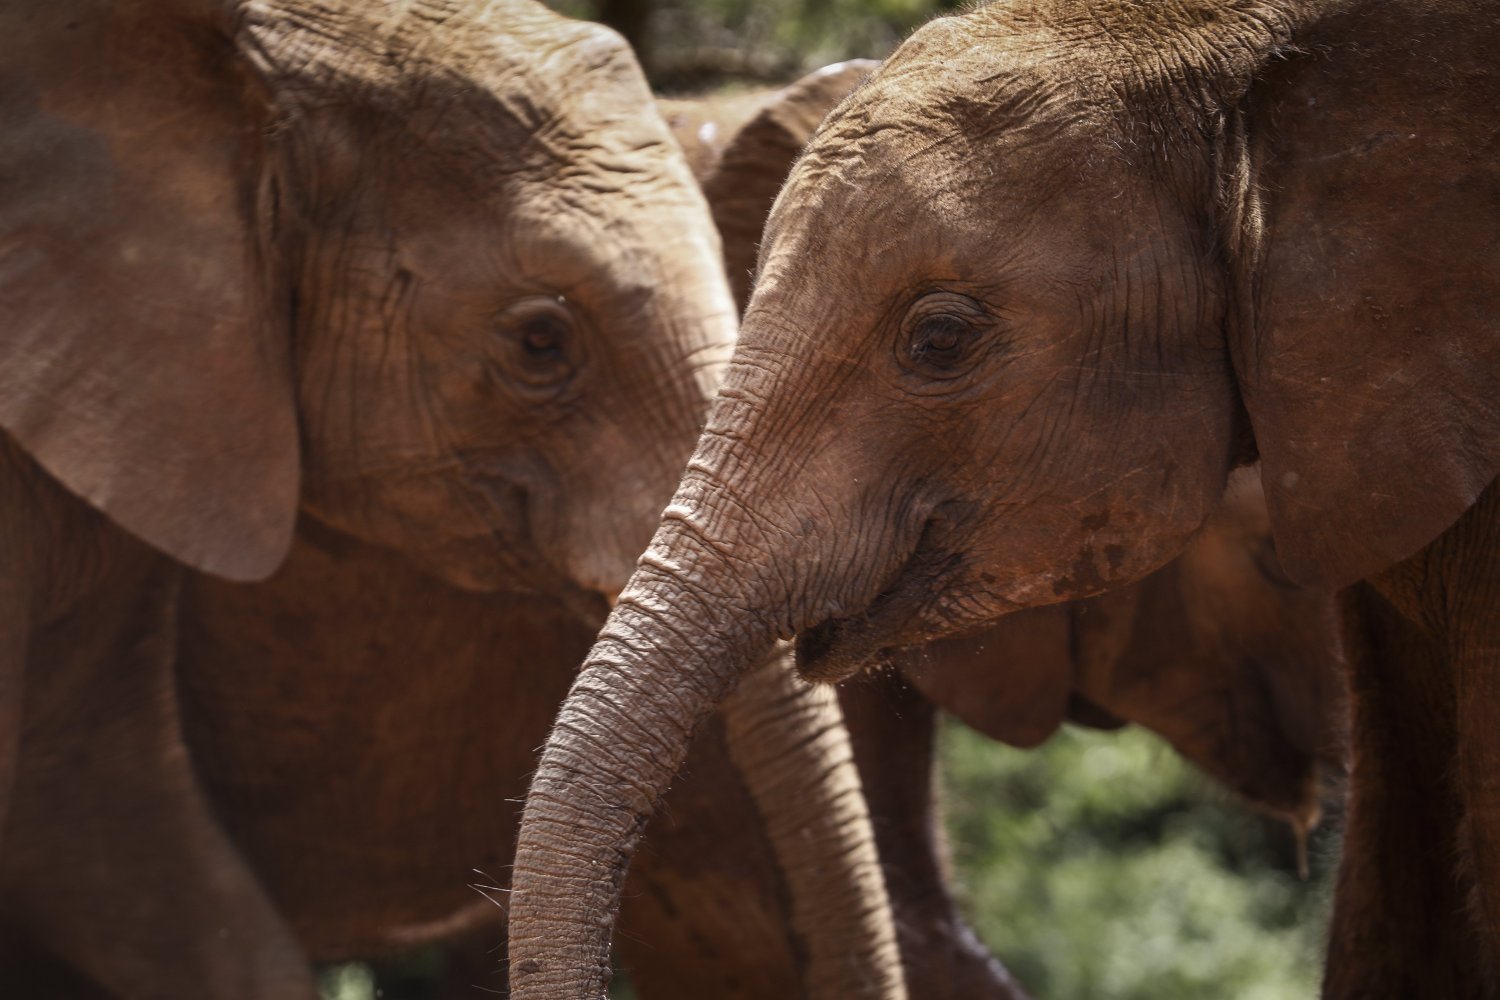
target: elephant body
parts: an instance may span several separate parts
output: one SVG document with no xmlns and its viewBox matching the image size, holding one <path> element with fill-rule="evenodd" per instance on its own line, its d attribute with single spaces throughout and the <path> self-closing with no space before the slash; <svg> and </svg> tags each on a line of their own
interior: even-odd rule
<svg viewBox="0 0 1500 1000">
<path fill-rule="evenodd" d="M 192 580 L 185 595 L 180 638 L 180 682 L 189 749 L 217 811 L 311 958 L 324 961 L 381 956 L 461 934 L 476 924 L 493 924 L 503 900 L 472 887 L 502 884 L 519 782 L 533 764 L 533 748 L 571 679 L 568 665 L 588 641 L 587 622 L 549 596 L 500 598 L 445 586 L 393 554 L 304 520 L 284 566 L 269 582 L 246 586 L 205 578 Z"/>
<path fill-rule="evenodd" d="M 0 927 L 25 953 L 47 953 L 121 995 L 197 995 L 207 982 L 223 997 L 312 997 L 315 990 L 298 948 L 208 808 L 183 745 L 173 668 L 181 567 L 123 531 L 59 485 L 11 442 L 0 437 L 0 529 L 9 541 L 4 609 L 7 651 L 0 681 L 0 762 Z M 52 995 L 53 987 L 33 984 L 26 960 L 6 955 L 4 979 L 18 995 Z"/>
<path fill-rule="evenodd" d="M 835 682 L 906 649 L 979 632 L 1010 614 L 1082 598 L 1113 602 L 1200 539 L 1235 469 L 1258 459 L 1279 574 L 1342 598 L 1353 695 L 1351 807 L 1325 994 L 1492 996 L 1500 897 L 1491 684 L 1497 667 L 1493 483 L 1500 468 L 1500 159 L 1500 79 L 1493 58 L 1500 20 L 1492 5 L 1212 0 L 1153 5 L 1004 0 L 926 24 L 818 127 L 770 211 L 735 357 L 678 491 L 563 709 L 527 799 L 512 898 L 511 957 L 535 976 L 516 991 L 529 999 L 591 992 L 613 893 L 589 868 L 617 865 L 630 828 L 674 771 L 686 722 L 714 706 L 768 642 L 795 634 L 803 675 Z M 593 770 L 633 776 L 632 795 L 585 802 Z M 653 719 L 652 738 L 623 746 L 607 737 L 619 719 Z M 1192 591 L 1147 587 L 1134 600 L 1191 606 Z M 1411 930 L 1425 915 L 1442 927 L 1442 950 Z M 562 848 L 538 834 L 571 823 L 581 832 Z M 1089 663 L 1078 678 L 1130 699 Z M 556 934 L 562 912 L 577 935 Z"/>
<path fill-rule="evenodd" d="M 1361 997 L 1374 991 L 1456 997 L 1491 997 L 1500 992 L 1493 964 L 1500 953 L 1500 924 L 1495 917 L 1500 889 L 1493 866 L 1500 839 L 1488 802 L 1498 762 L 1493 746 L 1500 607 L 1500 489 L 1493 483 L 1455 524 L 1421 552 L 1341 592 L 1340 603 L 1352 709 L 1349 810 L 1331 928 L 1325 994 L 1332 997 Z"/>
</svg>

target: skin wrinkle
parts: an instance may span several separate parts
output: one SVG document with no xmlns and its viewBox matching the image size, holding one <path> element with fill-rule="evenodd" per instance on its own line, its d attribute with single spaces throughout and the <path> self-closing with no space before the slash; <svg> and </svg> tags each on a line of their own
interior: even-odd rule
<svg viewBox="0 0 1500 1000">
<path fill-rule="evenodd" d="M 670 605 L 663 604 L 658 597 L 647 603 L 646 595 L 662 589 L 669 595 L 676 596 L 677 589 L 672 582 L 685 574 L 675 569 L 663 570 L 659 579 L 646 578 L 641 580 L 640 593 L 631 596 L 632 608 L 654 622 L 669 616 L 673 609 Z M 728 627 L 739 621 L 737 617 L 725 621 L 715 616 L 724 603 L 731 603 L 733 599 L 729 594 L 721 595 L 695 595 L 694 599 L 702 615 L 709 616 L 698 620 L 712 622 Z M 653 550 L 649 550 L 642 560 L 642 565 L 647 566 L 646 558 Z M 651 564 L 653 569 L 657 560 L 653 560 Z"/>
<path fill-rule="evenodd" d="M 578 786 L 594 798 L 596 806 L 614 809 L 640 809 L 640 805 L 620 805 L 618 791 L 623 788 L 631 792 L 637 803 L 648 803 L 654 798 L 651 790 L 638 779 L 630 769 L 611 768 L 599 760 L 593 760 L 587 768 L 579 764 L 575 773 L 579 780 Z M 612 728 L 588 728 L 560 719 L 556 725 L 557 731 L 571 734 L 586 745 L 593 745 L 598 753 L 611 736 Z M 618 725 L 625 716 L 618 707 L 600 698 L 596 690 L 589 705 L 601 719 L 612 721 Z M 570 855 L 580 861 L 585 854 Z M 659 767 L 660 761 L 652 760 Z"/>
<path fill-rule="evenodd" d="M 728 717 L 730 733 L 741 733 L 736 741 L 745 774 L 761 778 L 752 785 L 758 803 L 792 803 L 794 807 L 768 811 L 767 821 L 778 831 L 778 858 L 787 872 L 807 872 L 815 886 L 795 901 L 795 923 L 800 927 L 850 923 L 846 908 L 853 907 L 861 924 L 887 906 L 877 857 L 870 850 L 859 853 L 852 879 L 842 884 L 828 881 L 823 863 L 831 844 L 843 843 L 850 834 L 867 828 L 868 814 L 849 766 L 851 749 L 843 728 L 824 712 L 834 703 L 831 692 L 805 688 L 773 661 L 747 674 L 737 697 L 752 696 L 746 711 Z M 807 970 L 807 991 L 810 996 L 848 996 L 851 976 L 857 976 L 857 994 L 884 995 L 900 991 L 897 970 L 870 958 L 870 941 L 847 942 L 803 936 L 802 960 Z M 815 715 L 814 727 L 821 732 L 817 744 L 788 746 L 788 737 L 795 739 L 796 729 L 789 721 Z M 894 951 L 894 928 L 883 921 L 861 933 L 882 938 L 881 948 Z M 765 689 L 776 684 L 781 710 L 767 712 Z M 806 774 L 808 767 L 771 766 L 793 755 L 810 763 L 816 774 Z M 832 796 L 825 791 L 831 783 L 837 786 Z"/>
<path fill-rule="evenodd" d="M 455 38 L 471 40 L 485 37 L 474 32 L 457 30 L 443 36 L 443 46 L 431 61 L 407 56 L 411 43 L 393 39 L 390 50 L 402 49 L 404 58 L 399 69 L 412 77 L 443 80 L 449 62 L 492 67 L 499 85 L 480 99 L 512 115 L 517 142 L 500 157 L 485 156 L 491 167 L 514 173 L 520 163 L 537 176 L 549 175 L 555 185 L 590 177 L 598 167 L 581 168 L 576 165 L 581 156 L 594 153 L 600 148 L 583 133 L 559 131 L 569 127 L 562 118 L 543 109 L 555 104 L 554 79 L 572 79 L 570 72 L 602 73 L 624 65 L 628 57 L 618 44 L 606 49 L 595 62 L 563 74 L 555 67 L 518 64 L 502 49 L 480 41 L 484 53 L 465 58 L 451 47 Z M 399 77 L 394 87 L 383 76 L 375 81 L 382 87 L 367 99 L 384 103 L 397 115 L 414 102 L 430 122 L 429 137 L 434 137 L 443 120 L 458 112 L 470 81 L 456 77 L 451 80 L 453 92 L 434 118 L 427 85 L 412 87 Z M 621 163 L 631 158 L 633 150 L 667 148 L 664 143 L 635 140 L 621 155 Z M 572 39 L 559 46 L 552 62 L 571 57 Z M 444 141 L 451 145 L 466 132 L 441 129 Z M 451 162 L 464 162 L 462 147 L 454 147 Z M 595 211 L 595 201 L 586 197 L 579 200 L 590 211 Z M 510 33 L 524 28 L 524 23 L 507 24 Z M 612 135 L 612 130 L 603 127 L 590 135 Z"/>
<path fill-rule="evenodd" d="M 787 542 L 795 540 L 801 534 L 790 524 L 777 522 L 775 512 L 762 513 L 749 506 L 737 496 L 733 486 L 719 483 L 716 473 L 723 470 L 704 469 L 706 489 L 711 490 L 712 504 L 726 504 L 757 529 L 759 548 L 767 552 L 777 551 L 778 541 Z M 705 545 L 716 544 L 699 534 Z M 715 507 L 714 513 L 722 519 L 724 515 Z M 717 553 L 724 556 L 724 551 L 720 548 Z M 701 530 L 708 530 L 706 526 Z"/>
<path fill-rule="evenodd" d="M 611 711 L 618 713 L 623 711 L 603 696 L 603 689 L 601 685 L 583 689 L 592 700 L 590 704 L 591 713 L 603 713 L 608 718 Z M 618 727 L 618 718 L 613 725 L 600 725 L 592 729 L 569 722 L 569 727 L 581 733 L 588 733 L 594 743 L 598 744 L 608 740 Z M 663 760 L 663 752 L 650 741 L 643 745 L 652 766 L 675 769 L 675 764 Z M 641 803 L 649 803 L 654 797 L 647 791 L 648 785 L 640 784 L 636 789 L 642 795 L 634 809 L 642 808 Z M 601 764 L 598 769 L 606 772 L 606 777 L 613 781 L 616 776 Z M 686 730 L 677 736 L 684 740 L 689 739 L 692 731 Z M 607 781 L 601 787 L 608 787 Z M 615 806 L 622 809 L 627 807 Z"/>
<path fill-rule="evenodd" d="M 641 635 L 639 644 L 634 643 L 617 633 L 612 633 L 611 638 L 626 650 L 636 655 L 637 662 L 645 659 L 650 651 L 653 640 L 651 636 Z M 620 682 L 627 690 L 627 694 L 633 695 L 638 702 L 644 693 L 641 682 L 627 671 L 623 671 Z M 687 636 L 667 626 L 663 626 L 681 641 L 687 641 Z M 679 702 L 675 707 L 681 711 L 685 711 L 687 707 L 685 703 Z M 619 711 L 626 712 L 625 706 L 619 706 Z M 655 620 L 661 621 L 658 615 Z M 646 648 L 640 648 L 643 644 Z M 602 693 L 599 697 L 603 699 Z"/>
<path fill-rule="evenodd" d="M 559 719 L 559 725 L 563 721 L 573 717 L 588 718 L 589 713 L 585 707 L 585 700 L 589 698 L 589 688 L 592 684 L 594 676 L 601 675 L 600 666 L 585 666 L 574 690 L 574 695 L 564 707 L 564 711 Z M 657 780 L 657 775 L 650 774 L 643 776 L 643 784 L 657 793 L 663 783 Z M 641 609 L 630 609 L 623 604 L 616 610 L 615 617 L 616 621 L 633 613 L 639 613 Z M 594 762 L 597 766 L 597 760 L 601 759 L 600 754 L 612 754 L 612 747 L 591 747 L 594 754 Z M 667 774 L 679 765 L 679 753 L 667 753 L 663 755 L 669 758 L 669 768 L 667 768 Z M 601 902 L 615 898 L 615 886 L 611 886 L 603 891 L 599 898 Z M 645 746 L 649 756 L 654 757 L 660 744 L 655 738 Z M 549 756 L 546 760 L 555 759 L 555 754 L 565 750 L 559 744 L 551 744 L 549 750 Z M 597 910 L 607 917 L 607 913 L 612 913 L 613 906 L 600 906 Z M 528 822 L 534 811 L 528 798 Z M 686 716 L 688 724 L 694 723 L 697 714 Z M 522 857 L 517 852 L 517 869 L 522 863 Z M 534 815 L 539 819 L 545 815 L 538 809 Z M 644 811 L 649 811 L 649 807 L 655 802 L 646 802 Z M 600 682 L 607 688 L 607 682 L 600 676 Z M 616 873 L 622 874 L 622 868 L 616 868 Z M 681 742 L 675 742 L 676 747 L 681 747 Z M 525 850 L 525 841 L 523 841 L 521 850 Z M 714 684 L 714 681 L 709 681 L 709 684 Z M 699 693 L 699 698 L 703 694 L 709 693 Z M 681 735 L 678 735 L 679 741 L 681 741 Z M 544 774 L 544 768 L 542 772 L 537 774 Z M 643 813 L 637 812 L 637 816 Z M 564 811 L 565 817 L 565 804 Z"/>
<path fill-rule="evenodd" d="M 761 420 L 755 430 L 745 433 L 746 438 L 760 433 L 772 440 L 785 439 L 790 447 L 783 454 L 791 455 L 818 454 L 821 449 L 814 449 L 813 442 L 818 435 L 826 434 L 830 414 L 826 412 L 815 412 L 816 403 L 810 399 L 769 421 Z M 744 370 L 735 362 L 726 377 L 726 385 L 737 386 L 752 381 L 739 375 Z M 846 375 L 829 380 L 836 389 L 855 374 L 852 365 Z M 729 470 L 719 466 L 710 466 L 709 473 L 729 480 Z M 773 387 L 781 373 L 768 366 L 766 373 Z M 711 420 L 705 441 L 714 433 L 713 428 L 721 422 L 717 414 Z M 805 469 L 809 459 L 801 459 L 798 464 Z M 733 449 L 725 449 L 724 454 L 734 454 Z"/>
<path fill-rule="evenodd" d="M 582 753 L 573 757 L 559 756 L 556 764 L 567 779 L 560 787 L 576 786 L 585 791 L 591 801 L 582 809 L 597 814 L 608 812 L 630 817 L 649 800 L 648 790 L 631 777 L 629 781 L 617 768 L 613 772 L 597 763 L 587 763 Z M 564 733 L 563 739 L 599 749 L 609 738 L 609 730 L 590 729 L 559 720 L 558 732 Z M 585 861 L 587 853 L 564 850 L 564 855 L 572 861 Z M 619 805 L 619 790 L 628 790 L 627 802 Z M 562 804 L 568 796 L 565 792 L 554 797 L 555 804 Z M 590 828 L 597 832 L 608 829 L 601 819 L 600 825 Z M 616 790 L 616 781 L 624 781 Z"/>
<path fill-rule="evenodd" d="M 701 521 L 699 509 L 675 502 L 664 511 L 663 520 L 675 522 L 680 528 L 693 536 L 696 543 L 720 559 L 726 561 L 732 558 L 733 547 L 717 539 Z M 678 559 L 669 560 L 655 555 L 653 547 L 643 558 L 650 557 L 656 565 L 666 573 L 677 574 L 687 570 Z"/>
</svg>

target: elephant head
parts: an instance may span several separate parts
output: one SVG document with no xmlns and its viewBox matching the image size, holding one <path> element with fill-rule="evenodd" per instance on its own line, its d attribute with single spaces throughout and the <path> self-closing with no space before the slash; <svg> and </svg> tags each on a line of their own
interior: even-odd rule
<svg viewBox="0 0 1500 1000">
<path fill-rule="evenodd" d="M 358 3 L 115 3 L 13 4 L 4 14 L 5 189 L 0 194 L 0 293 L 8 328 L 0 348 L 0 422 L 51 474 L 124 527 L 185 564 L 236 580 L 264 577 L 282 561 L 298 511 L 359 538 L 399 551 L 447 581 L 470 589 L 533 588 L 555 579 L 612 596 L 624 582 L 697 432 L 735 328 L 710 216 L 626 45 L 609 30 L 561 18 L 529 0 L 450 2 L 393 15 Z"/>
<path fill-rule="evenodd" d="M 1276 549 L 1291 579 L 1330 588 L 1359 579 L 1421 548 L 1461 515 L 1500 470 L 1500 292 L 1495 203 L 1493 17 L 1449 6 L 1288 3 L 1152 5 L 1000 2 L 925 25 L 823 123 L 782 190 L 768 224 L 739 344 L 694 459 L 563 711 L 532 788 L 518 850 L 512 955 L 549 975 L 601 965 L 597 934 L 542 948 L 538 928 L 606 926 L 632 831 L 666 784 L 693 725 L 775 637 L 797 635 L 804 673 L 837 680 L 886 651 L 980 628 L 1013 610 L 1091 596 L 1140 578 L 1178 554 L 1221 500 L 1230 468 L 1260 455 Z M 629 724 L 652 735 L 625 749 L 608 734 Z M 584 829 L 552 851 L 543 832 Z"/>
</svg>

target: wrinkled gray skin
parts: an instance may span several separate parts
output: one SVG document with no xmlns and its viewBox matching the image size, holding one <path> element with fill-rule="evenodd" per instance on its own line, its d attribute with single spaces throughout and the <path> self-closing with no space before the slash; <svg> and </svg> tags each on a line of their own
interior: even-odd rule
<svg viewBox="0 0 1500 1000">
<path fill-rule="evenodd" d="M 891 650 L 976 629 L 1011 611 L 1102 592 L 1138 579 L 1180 552 L 1221 499 L 1229 469 L 1260 455 L 1276 549 L 1291 579 L 1331 589 L 1368 578 L 1345 611 L 1354 643 L 1353 803 L 1326 989 L 1329 996 L 1493 994 L 1490 956 L 1500 956 L 1500 732 L 1492 724 L 1500 644 L 1500 563 L 1492 482 L 1500 465 L 1500 171 L 1496 12 L 1457 3 L 1090 2 L 1015 0 L 928 24 L 825 122 L 785 186 L 761 244 L 759 275 L 730 371 L 679 491 L 565 706 L 530 793 L 517 856 L 511 945 L 519 997 L 594 996 L 606 961 L 603 937 L 639 816 L 649 814 L 697 720 L 774 638 L 797 635 L 803 672 L 833 681 Z M 656 739 L 624 748 L 606 735 L 627 719 L 652 726 Z M 560 850 L 542 831 L 581 830 Z M 1400 758 L 1403 744 L 1427 763 L 1414 771 Z M 1390 697 L 1407 684 L 1423 697 Z"/>
</svg>

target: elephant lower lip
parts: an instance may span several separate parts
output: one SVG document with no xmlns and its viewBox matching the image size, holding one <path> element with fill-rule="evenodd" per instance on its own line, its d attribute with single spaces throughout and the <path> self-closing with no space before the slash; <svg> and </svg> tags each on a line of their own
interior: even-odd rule
<svg viewBox="0 0 1500 1000">
<path fill-rule="evenodd" d="M 798 672 L 804 679 L 818 683 L 837 683 L 855 675 L 868 664 L 878 660 L 885 652 L 870 633 L 868 618 L 827 619 L 818 625 L 799 633 L 796 640 L 795 655 Z"/>
<path fill-rule="evenodd" d="M 797 671 L 805 679 L 820 683 L 836 683 L 850 678 L 869 665 L 886 659 L 893 649 L 922 641 L 922 636 L 914 633 L 914 625 L 936 597 L 929 580 L 922 572 L 910 572 L 918 560 L 913 559 L 894 585 L 876 598 L 862 614 L 826 620 L 799 633 L 795 645 Z"/>
</svg>

